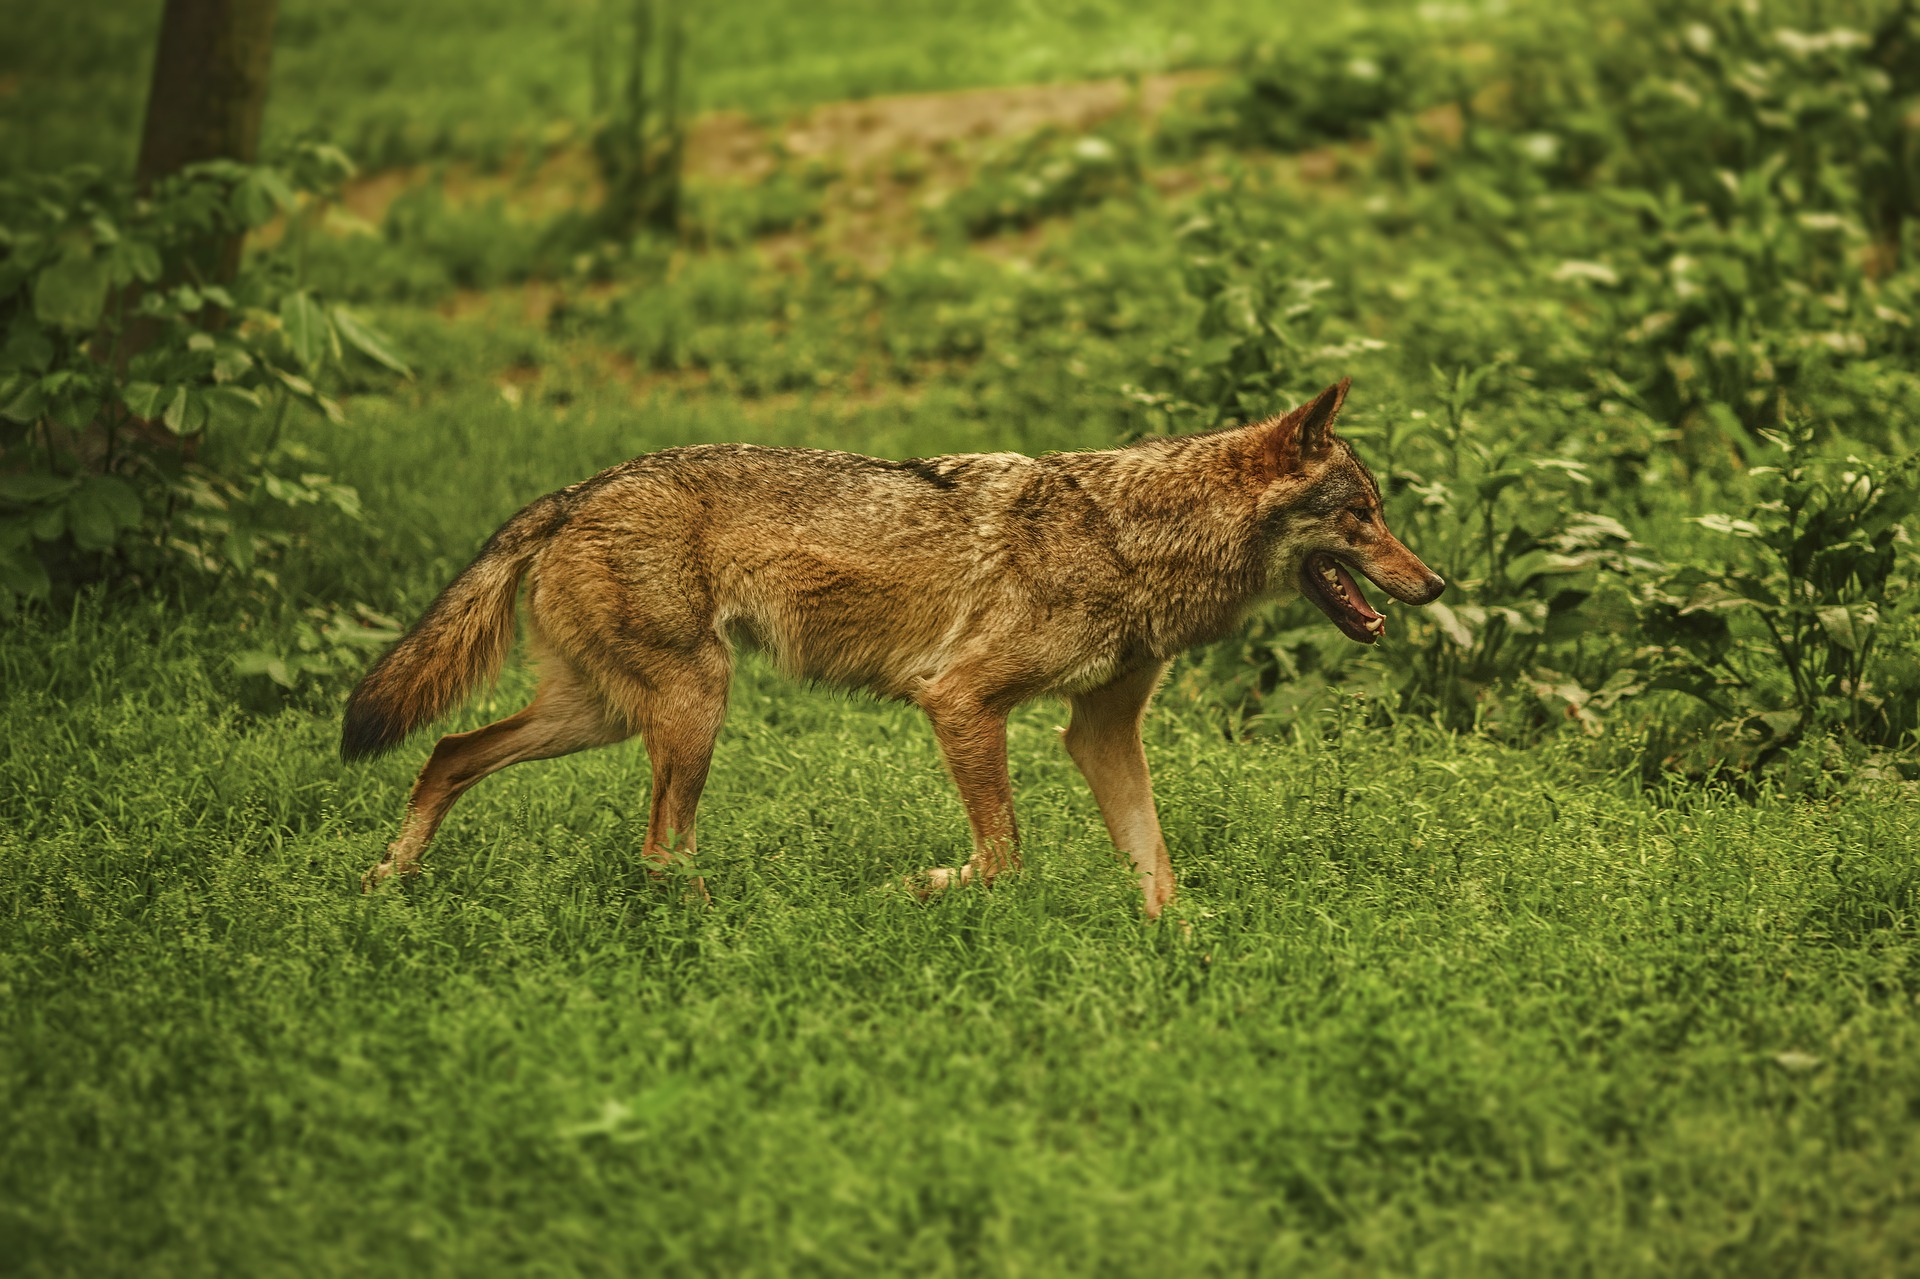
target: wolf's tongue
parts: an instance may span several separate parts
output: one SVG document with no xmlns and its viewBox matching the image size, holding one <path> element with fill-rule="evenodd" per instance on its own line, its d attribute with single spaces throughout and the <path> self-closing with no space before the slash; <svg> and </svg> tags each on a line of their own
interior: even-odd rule
<svg viewBox="0 0 1920 1279">
<path fill-rule="evenodd" d="M 1333 565 L 1333 569 L 1346 593 L 1347 599 L 1358 615 L 1365 621 L 1372 621 L 1382 617 L 1370 605 L 1361 589 L 1345 568 L 1336 561 Z"/>
</svg>

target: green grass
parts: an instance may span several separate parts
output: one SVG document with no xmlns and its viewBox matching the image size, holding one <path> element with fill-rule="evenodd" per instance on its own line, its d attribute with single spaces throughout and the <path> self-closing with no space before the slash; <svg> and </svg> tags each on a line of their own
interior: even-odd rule
<svg viewBox="0 0 1920 1279">
<path fill-rule="evenodd" d="M 1226 739 L 1197 666 L 1178 674 L 1150 722 L 1149 749 L 1183 894 L 1169 920 L 1150 926 L 1041 704 L 1016 716 L 1011 744 L 1029 868 L 998 886 L 919 905 L 895 885 L 902 874 L 965 856 L 964 819 L 915 712 L 799 688 L 746 661 L 703 807 L 702 858 L 713 905 L 649 882 L 635 858 L 648 804 L 646 759 L 635 744 L 510 770 L 463 801 L 416 882 L 362 898 L 356 879 L 389 839 L 424 738 L 369 769 L 336 763 L 337 686 L 281 697 L 236 679 L 226 658 L 276 622 L 239 594 L 208 598 L 87 601 L 0 636 L 0 902 L 0 1109 L 0 1250 L 26 1273 L 960 1273 L 1893 1274 L 1920 1243 L 1914 1181 L 1920 1065 L 1914 938 L 1920 811 L 1894 787 L 1796 795 L 1639 786 L 1632 742 L 1554 736 L 1531 750 L 1332 712 L 1250 742 Z M 349 426 L 314 438 L 393 532 L 377 540 L 349 533 L 286 586 L 418 604 L 519 500 L 619 456 L 674 440 L 734 437 L 953 448 L 972 428 L 938 402 L 823 414 L 832 397 L 769 412 L 667 396 L 635 410 L 586 389 L 561 410 L 430 385 L 357 404 Z M 519 666 L 447 727 L 494 719 L 529 695 Z M 466 363 L 535 344 L 497 329 L 439 353 Z"/>
<path fill-rule="evenodd" d="M 1 849 L 7 905 L 0 1008 L 0 1247 L 29 1273 L 133 1272 L 1200 1273 L 1307 1266 L 1329 1273 L 1889 1274 L 1920 1242 L 1912 1201 L 1920 1043 L 1912 1012 L 1915 808 L 1909 803 L 1644 794 L 1612 781 L 1575 739 L 1525 753 L 1478 740 L 1323 721 L 1256 745 L 1226 743 L 1176 687 L 1151 725 L 1150 746 L 1183 893 L 1175 921 L 1148 926 L 1040 706 L 1017 717 L 1012 748 L 1031 865 L 1019 878 L 923 906 L 890 885 L 903 872 L 961 857 L 963 820 L 914 715 L 795 689 L 748 664 L 702 811 L 710 908 L 648 883 L 633 857 L 647 809 L 644 757 L 632 746 L 514 770 L 475 792 L 449 822 L 419 883 L 364 899 L 354 886 L 390 830 L 417 747 L 366 771 L 334 764 L 330 713 L 241 714 L 222 686 L 226 627 L 154 604 L 106 621 L 93 606 L 9 637 Z M 529 686 L 519 673 L 460 722 L 512 707 Z"/>
</svg>

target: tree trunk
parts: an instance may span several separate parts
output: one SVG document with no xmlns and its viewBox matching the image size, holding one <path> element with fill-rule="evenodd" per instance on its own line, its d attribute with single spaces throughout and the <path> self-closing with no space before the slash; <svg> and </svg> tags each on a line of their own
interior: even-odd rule
<svg viewBox="0 0 1920 1279">
<path fill-rule="evenodd" d="M 166 0 L 160 31 L 135 179 L 144 188 L 194 162 L 221 158 L 253 163 L 257 154 L 267 87 L 277 0 Z M 242 237 L 230 236 L 208 244 L 193 256 L 198 268 L 207 281 L 231 281 L 238 268 Z"/>
<path fill-rule="evenodd" d="M 190 164 L 218 158 L 252 163 L 257 157 L 267 85 L 277 0 L 165 0 L 135 176 L 141 191 Z M 109 304 L 120 330 L 111 358 L 123 374 L 131 358 L 151 346 L 160 331 L 155 320 L 133 314 L 143 286 L 135 280 Z M 188 273 L 202 283 L 229 283 L 238 273 L 244 235 L 211 235 L 186 254 Z M 191 460 L 199 447 L 199 436 L 172 437 L 163 427 L 127 416 L 122 429 L 158 447 L 172 444 L 184 460 Z M 112 446 L 105 447 L 110 466 Z"/>
</svg>

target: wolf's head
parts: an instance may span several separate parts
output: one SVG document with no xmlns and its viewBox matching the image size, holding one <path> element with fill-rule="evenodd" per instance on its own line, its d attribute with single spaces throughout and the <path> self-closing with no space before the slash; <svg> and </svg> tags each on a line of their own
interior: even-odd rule
<svg viewBox="0 0 1920 1279">
<path fill-rule="evenodd" d="M 1372 644 L 1386 632 L 1386 620 L 1368 604 L 1353 575 L 1356 571 L 1404 604 L 1425 605 L 1440 595 L 1446 583 L 1391 534 L 1385 526 L 1378 484 L 1347 443 L 1334 435 L 1331 427 L 1349 389 L 1345 378 L 1304 406 L 1252 429 L 1256 472 L 1265 485 L 1258 501 L 1262 527 L 1270 532 L 1268 557 L 1269 579 L 1281 592 L 1293 587 L 1317 604 L 1351 640 Z"/>
</svg>

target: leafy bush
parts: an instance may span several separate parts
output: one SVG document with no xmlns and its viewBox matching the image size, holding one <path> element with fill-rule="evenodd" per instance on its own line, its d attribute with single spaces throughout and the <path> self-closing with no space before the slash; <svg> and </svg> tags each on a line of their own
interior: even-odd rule
<svg viewBox="0 0 1920 1279">
<path fill-rule="evenodd" d="M 1804 418 L 1823 426 L 1849 422 L 1873 409 L 1920 400 L 1920 382 L 1911 375 L 1913 276 L 1903 271 L 1904 231 L 1920 197 L 1909 176 L 1920 140 L 1911 111 L 1920 89 L 1920 18 L 1909 3 L 1855 6 L 1856 27 L 1798 6 L 1675 2 L 1532 12 L 1492 28 L 1477 78 L 1455 74 L 1454 102 L 1467 126 L 1459 145 L 1441 156 L 1391 125 L 1377 131 L 1395 170 L 1414 182 L 1433 176 L 1462 213 L 1523 252 L 1550 208 L 1574 210 L 1557 234 L 1590 250 L 1595 229 L 1629 213 L 1608 261 L 1567 261 L 1559 278 L 1612 316 L 1612 370 L 1646 409 L 1705 442 L 1736 425 L 1750 434 Z M 1434 61 L 1461 60 L 1469 46 L 1441 47 Z"/>
<path fill-rule="evenodd" d="M 1920 666 L 1912 650 L 1889 652 L 1880 641 L 1887 630 L 1911 632 L 1920 577 L 1920 559 L 1904 522 L 1920 503 L 1914 482 L 1917 457 L 1895 464 L 1818 456 L 1812 433 L 1805 426 L 1767 436 L 1783 455 L 1781 465 L 1756 468 L 1757 497 L 1741 516 L 1705 515 L 1694 522 L 1711 532 L 1734 540 L 1741 553 L 1703 556 L 1639 590 L 1636 601 L 1645 632 L 1657 645 L 1639 657 L 1645 664 L 1644 687 L 1678 689 L 1702 702 L 1743 741 L 1768 756 L 1810 734 L 1840 727 L 1874 745 L 1895 745 L 1909 739 L 1920 723 Z"/>
<path fill-rule="evenodd" d="M 976 238 L 1029 227 L 1047 218 L 1137 191 L 1142 183 L 1138 144 L 1125 130 L 1114 128 L 1077 135 L 1046 127 L 1015 142 L 982 163 L 971 182 L 932 207 L 929 214 L 935 225 L 954 227 Z"/>
<path fill-rule="evenodd" d="M 291 627 L 290 644 L 263 644 L 234 653 L 231 664 L 238 675 L 263 677 L 282 689 L 294 690 L 308 678 L 358 674 L 378 650 L 397 641 L 405 631 L 401 621 L 358 605 L 348 609 L 309 608 Z"/>
<path fill-rule="evenodd" d="M 1200 307 L 1192 343 L 1175 343 L 1149 361 L 1141 383 L 1124 389 L 1142 409 L 1142 431 L 1181 432 L 1257 420 L 1291 406 L 1290 395 L 1333 379 L 1354 357 L 1383 348 L 1381 342 L 1360 334 L 1334 332 L 1337 318 L 1327 304 L 1333 281 L 1300 273 L 1299 260 L 1285 245 L 1249 226 L 1247 193 L 1237 189 L 1207 200 L 1179 232 L 1185 290 Z"/>
<path fill-rule="evenodd" d="M 1449 80 L 1433 71 L 1447 64 L 1433 49 L 1441 34 L 1434 25 L 1406 14 L 1325 17 L 1254 45 L 1241 55 L 1235 74 L 1191 105 L 1170 112 L 1159 128 L 1161 149 L 1183 154 L 1209 142 L 1287 150 L 1364 136 L 1371 125 L 1392 115 L 1445 99 Z"/>
<path fill-rule="evenodd" d="M 710 182 L 687 189 L 685 230 L 690 240 L 707 246 L 736 247 L 770 235 L 807 229 L 818 225 L 823 216 L 823 190 L 837 174 L 831 166 L 815 162 L 802 165 L 782 163 L 759 182 Z"/>
<path fill-rule="evenodd" d="M 193 166 L 142 195 L 89 169 L 0 184 L 0 322 L 6 333 L 0 364 L 0 611 L 89 576 L 170 565 L 221 573 L 265 574 L 261 558 L 286 540 L 263 527 L 265 508 L 321 502 L 357 517 L 356 496 L 321 474 L 281 471 L 296 459 L 279 438 L 285 419 L 296 408 L 337 420 L 341 411 L 313 379 L 341 365 L 349 351 L 402 374 L 406 367 L 359 315 L 304 288 L 285 255 L 254 262 L 231 286 L 207 280 L 195 268 L 198 246 L 287 217 L 300 230 L 313 196 L 324 195 L 350 170 L 344 155 L 323 145 L 297 147 L 281 164 L 254 166 L 215 162 Z"/>
</svg>

